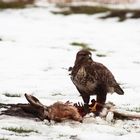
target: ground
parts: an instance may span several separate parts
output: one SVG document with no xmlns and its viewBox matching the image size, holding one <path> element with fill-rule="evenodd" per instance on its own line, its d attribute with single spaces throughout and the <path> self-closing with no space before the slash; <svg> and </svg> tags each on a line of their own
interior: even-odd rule
<svg viewBox="0 0 140 140">
<path fill-rule="evenodd" d="M 41 7 L 33 8 L 29 8 L 14 10 L 1 10 L 0 13 L 0 103 L 26 103 L 27 101 L 24 97 L 24 93 L 32 94 L 39 98 L 44 104 L 49 105 L 57 101 L 66 101 L 68 100 L 74 102 L 82 101 L 81 97 L 70 79 L 69 73 L 67 69 L 74 64 L 75 56 L 80 47 L 71 44 L 75 42 L 88 44 L 88 47 L 97 50 L 92 52 L 93 56 L 93 60 L 100 62 L 107 66 L 115 76 L 116 80 L 120 83 L 125 93 L 122 97 L 114 93 L 114 94 L 107 96 L 107 102 L 111 101 L 119 107 L 125 108 L 131 110 L 140 108 L 140 81 L 139 77 L 140 73 L 140 19 L 130 19 L 123 22 L 118 22 L 117 18 L 107 19 L 103 20 L 98 18 L 101 14 L 94 15 L 90 15 L 81 14 L 65 16 L 61 15 L 54 15 L 50 12 L 51 8 Z M 91 116 L 87 116 L 82 124 L 77 122 L 69 121 L 61 123 L 55 123 L 41 122 L 37 120 L 32 120 L 7 116 L 0 116 L 0 139 L 17 140 L 23 140 L 30 139 L 34 140 L 38 139 L 45 140 L 57 140 L 55 139 L 63 140 L 67 139 L 78 140 L 105 139 L 124 140 L 129 138 L 130 139 L 138 140 L 140 136 L 140 120 L 135 120 L 130 121 L 124 120 L 117 120 L 114 122 L 110 122 L 99 117 L 95 118 Z M 30 129 L 34 132 L 26 133 L 19 133 L 15 131 L 4 130 L 11 128 L 21 128 L 26 129 Z"/>
</svg>

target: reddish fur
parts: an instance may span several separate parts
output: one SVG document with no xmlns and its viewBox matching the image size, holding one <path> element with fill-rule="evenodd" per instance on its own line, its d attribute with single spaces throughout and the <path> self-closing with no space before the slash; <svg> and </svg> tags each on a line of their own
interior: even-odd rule
<svg viewBox="0 0 140 140">
<path fill-rule="evenodd" d="M 60 122 L 67 119 L 71 119 L 77 121 L 82 122 L 83 118 L 82 117 L 78 111 L 78 109 L 74 106 L 73 106 L 68 103 L 57 102 L 53 104 L 54 105 L 49 106 L 48 111 L 48 117 L 50 120 L 54 120 L 55 121 Z"/>
</svg>

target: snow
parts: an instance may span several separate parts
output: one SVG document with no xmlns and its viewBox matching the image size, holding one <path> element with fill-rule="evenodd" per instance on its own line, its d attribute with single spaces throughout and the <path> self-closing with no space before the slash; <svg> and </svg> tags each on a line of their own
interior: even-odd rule
<svg viewBox="0 0 140 140">
<path fill-rule="evenodd" d="M 112 72 L 125 91 L 125 95 L 121 96 L 115 94 L 107 96 L 107 102 L 111 101 L 118 106 L 125 108 L 140 107 L 140 82 L 139 78 L 140 72 L 140 28 L 139 19 L 135 20 L 130 19 L 123 22 L 118 22 L 116 18 L 104 20 L 98 19 L 98 15 L 89 16 L 87 15 L 73 15 L 67 16 L 57 15 L 53 15 L 47 7 L 40 7 L 36 8 L 30 8 L 14 10 L 0 10 L 0 37 L 3 41 L 0 41 L 0 102 L 7 103 L 25 103 L 27 102 L 24 97 L 24 93 L 32 94 L 39 98 L 42 103 L 49 105 L 57 101 L 65 101 L 69 100 L 73 102 L 83 101 L 70 79 L 67 69 L 74 64 L 75 56 L 79 48 L 69 45 L 73 42 L 83 42 L 88 44 L 93 48 L 97 50 L 97 52 L 93 52 L 93 59 L 106 65 Z M 8 138 L 11 140 L 23 140 L 30 139 L 34 140 L 39 139 L 44 140 L 48 139 L 55 140 L 64 140 L 68 139 L 79 140 L 104 139 L 123 140 L 130 139 L 139 140 L 140 134 L 140 121 L 138 120 L 126 121 L 118 120 L 115 122 L 111 122 L 109 117 L 105 120 L 99 117 L 86 116 L 82 124 L 74 121 L 68 121 L 60 123 L 54 123 L 42 122 L 35 120 L 30 120 L 7 116 L 0 116 L 0 138 Z M 40 133 L 20 134 L 1 129 L 4 127 L 22 127 L 36 130 Z M 18 94 L 22 97 L 6 97 L 3 93 Z M 107 54 L 107 57 L 97 57 L 96 53 Z"/>
</svg>

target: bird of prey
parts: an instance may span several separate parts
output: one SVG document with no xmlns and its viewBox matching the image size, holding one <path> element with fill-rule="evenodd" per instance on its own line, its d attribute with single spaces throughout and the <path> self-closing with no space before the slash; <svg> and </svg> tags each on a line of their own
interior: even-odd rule
<svg viewBox="0 0 140 140">
<path fill-rule="evenodd" d="M 87 50 L 81 50 L 77 53 L 75 62 L 73 67 L 70 67 L 71 75 L 71 79 L 74 84 L 82 97 L 84 104 L 85 112 L 88 113 L 89 111 L 88 104 L 90 99 L 90 95 L 96 95 L 96 99 L 97 103 L 102 104 L 104 104 L 106 100 L 107 93 L 111 93 L 115 92 L 120 95 L 123 95 L 124 93 L 124 92 L 116 81 L 113 75 L 109 69 L 107 67 L 100 63 L 93 61 L 91 57 L 92 53 Z"/>
</svg>

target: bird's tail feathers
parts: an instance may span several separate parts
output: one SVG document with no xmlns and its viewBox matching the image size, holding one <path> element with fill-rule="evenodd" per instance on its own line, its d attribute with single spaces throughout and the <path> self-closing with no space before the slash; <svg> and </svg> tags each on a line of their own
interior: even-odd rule
<svg viewBox="0 0 140 140">
<path fill-rule="evenodd" d="M 123 95 L 124 93 L 124 92 L 120 86 L 118 85 L 116 85 L 115 88 L 115 92 L 120 95 Z"/>
</svg>

